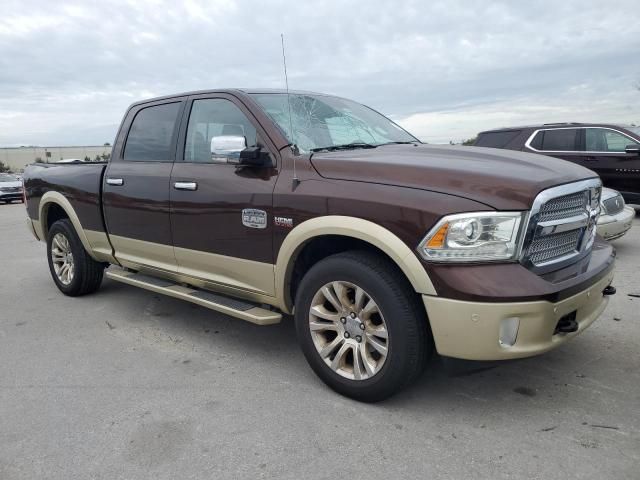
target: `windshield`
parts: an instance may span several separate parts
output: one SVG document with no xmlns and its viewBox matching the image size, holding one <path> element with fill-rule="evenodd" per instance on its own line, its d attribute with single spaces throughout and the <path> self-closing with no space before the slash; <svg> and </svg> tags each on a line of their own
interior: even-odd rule
<svg viewBox="0 0 640 480">
<path fill-rule="evenodd" d="M 291 114 L 291 122 L 289 118 L 289 108 L 286 93 L 270 94 L 252 94 L 252 96 L 281 129 L 286 138 L 303 152 L 347 146 L 355 148 L 376 146 L 389 143 L 412 143 L 418 140 L 386 117 L 365 106 L 349 100 L 324 95 L 290 94 Z M 291 133 L 291 123 L 294 128 Z"/>
</svg>

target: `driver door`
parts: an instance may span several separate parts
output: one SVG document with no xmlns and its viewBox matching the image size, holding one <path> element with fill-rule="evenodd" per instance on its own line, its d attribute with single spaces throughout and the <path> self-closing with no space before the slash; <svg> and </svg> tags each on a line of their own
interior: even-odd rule
<svg viewBox="0 0 640 480">
<path fill-rule="evenodd" d="M 220 94 L 192 96 L 188 102 L 178 145 L 178 153 L 171 177 L 170 196 L 171 223 L 174 249 L 179 273 L 231 288 L 267 295 L 275 295 L 272 240 L 273 230 L 273 192 L 277 176 L 277 151 L 245 106 L 233 96 Z M 271 166 L 238 166 L 238 139 L 244 139 L 243 146 L 261 148 L 269 151 Z"/>
</svg>

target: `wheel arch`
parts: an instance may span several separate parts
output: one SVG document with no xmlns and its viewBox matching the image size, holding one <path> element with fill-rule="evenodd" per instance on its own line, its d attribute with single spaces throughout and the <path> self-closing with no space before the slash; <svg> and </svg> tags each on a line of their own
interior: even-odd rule
<svg viewBox="0 0 640 480">
<path fill-rule="evenodd" d="M 413 252 L 402 240 L 389 230 L 373 222 L 356 217 L 342 216 L 323 216 L 305 221 L 294 228 L 286 237 L 278 253 L 275 269 L 276 295 L 280 302 L 280 308 L 287 313 L 291 313 L 293 309 L 293 299 L 291 293 L 291 282 L 296 264 L 303 249 L 311 242 L 320 238 L 329 237 L 351 239 L 361 242 L 386 255 L 402 272 L 417 293 L 431 295 L 436 295 L 435 289 L 424 267 Z"/>
<path fill-rule="evenodd" d="M 60 209 L 66 214 L 66 218 L 70 220 L 83 246 L 87 252 L 94 260 L 98 260 L 94 255 L 93 250 L 78 216 L 73 207 L 67 198 L 59 192 L 49 191 L 44 194 L 40 201 L 39 208 L 39 229 L 40 227 L 39 237 L 46 242 L 48 237 L 48 231 L 50 226 L 48 220 L 51 207 Z"/>
</svg>

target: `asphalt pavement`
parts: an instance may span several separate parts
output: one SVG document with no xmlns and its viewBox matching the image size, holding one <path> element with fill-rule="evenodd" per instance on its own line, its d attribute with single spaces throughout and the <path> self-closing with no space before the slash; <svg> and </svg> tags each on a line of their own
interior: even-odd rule
<svg viewBox="0 0 640 480">
<path fill-rule="evenodd" d="M 640 273 L 640 216 L 627 236 L 614 242 L 618 250 L 616 294 L 600 319 L 587 331 L 559 349 L 542 356 L 524 360 L 495 363 L 458 362 L 435 358 L 416 385 L 387 401 L 369 406 L 338 396 L 320 382 L 307 365 L 297 345 L 291 320 L 269 327 L 256 326 L 193 305 L 107 280 L 95 295 L 68 299 L 55 288 L 47 267 L 44 244 L 36 241 L 27 231 L 23 204 L 0 206 L 0 479 L 288 479 L 504 479 L 640 479 L 640 297 Z"/>
</svg>

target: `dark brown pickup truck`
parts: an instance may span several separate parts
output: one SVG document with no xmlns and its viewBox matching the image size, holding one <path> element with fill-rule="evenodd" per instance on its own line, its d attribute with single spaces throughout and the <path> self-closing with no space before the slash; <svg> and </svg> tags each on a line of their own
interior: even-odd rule
<svg viewBox="0 0 640 480">
<path fill-rule="evenodd" d="M 47 243 L 47 256 L 53 280 L 62 293 L 73 296 L 93 292 L 100 286 L 105 269 L 108 278 L 191 302 L 261 325 L 278 323 L 284 314 L 294 314 L 299 342 L 310 365 L 323 381 L 340 393 L 368 402 L 385 398 L 417 378 L 434 348 L 440 355 L 479 360 L 520 358 L 550 351 L 586 328 L 604 311 L 611 288 L 615 251 L 595 234 L 601 188 L 599 177 L 583 167 L 543 156 L 495 149 L 427 146 L 376 111 L 346 99 L 314 93 L 255 90 L 222 90 L 182 94 L 135 103 L 125 114 L 108 164 L 33 165 L 25 172 L 28 224 L 34 235 Z"/>
</svg>

